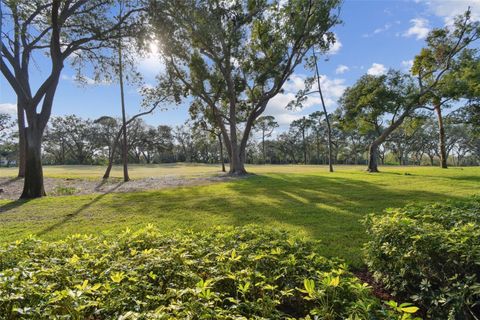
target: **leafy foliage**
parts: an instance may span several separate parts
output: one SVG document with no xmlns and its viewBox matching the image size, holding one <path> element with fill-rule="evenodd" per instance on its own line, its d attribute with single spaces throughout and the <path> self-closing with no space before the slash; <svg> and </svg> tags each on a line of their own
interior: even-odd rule
<svg viewBox="0 0 480 320">
<path fill-rule="evenodd" d="M 430 317 L 437 319 L 478 319 L 480 311 L 480 199 L 476 197 L 464 202 L 452 202 L 441 204 L 435 204 L 425 207 L 408 206 L 402 209 L 392 209 L 382 216 L 369 215 L 366 222 L 371 239 L 366 246 L 366 260 L 370 270 L 374 271 L 375 278 L 383 282 L 387 288 L 398 294 L 408 294 L 417 303 L 424 307 Z"/>
<path fill-rule="evenodd" d="M 156 228 L 150 226 L 136 233 L 127 230 L 113 238 L 76 235 L 59 242 L 45 242 L 31 238 L 9 244 L 0 250 L 0 313 L 7 319 L 37 319 L 41 317 L 79 319 L 103 319 L 107 318 L 134 319 L 208 318 L 223 319 L 267 318 L 275 319 L 316 315 L 324 319 L 370 319 L 377 315 L 394 319 L 410 314 L 413 309 L 387 309 L 371 296 L 368 287 L 348 272 L 344 264 L 316 255 L 314 248 L 316 243 L 288 237 L 284 232 L 265 232 L 258 228 L 220 229 L 207 233 L 187 233 L 170 236 L 162 235 Z"/>
</svg>

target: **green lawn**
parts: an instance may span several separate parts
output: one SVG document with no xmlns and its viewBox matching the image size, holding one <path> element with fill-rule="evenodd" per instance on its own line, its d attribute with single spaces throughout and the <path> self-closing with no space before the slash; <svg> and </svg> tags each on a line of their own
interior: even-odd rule
<svg viewBox="0 0 480 320">
<path fill-rule="evenodd" d="M 246 168 L 255 175 L 248 178 L 202 186 L 176 188 L 134 193 L 114 193 L 102 195 L 51 197 L 28 201 L 0 201 L 0 242 L 10 241 L 32 234 L 45 239 L 55 239 L 76 233 L 113 233 L 128 227 L 136 229 L 152 222 L 169 232 L 181 232 L 181 228 L 203 229 L 218 225 L 234 225 L 259 224 L 267 227 L 284 228 L 293 233 L 320 240 L 322 253 L 327 256 L 340 256 L 353 266 L 362 266 L 360 247 L 366 238 L 361 220 L 364 215 L 371 212 L 380 212 L 387 207 L 402 206 L 409 202 L 426 202 L 459 199 L 475 194 L 480 194 L 480 168 L 452 168 L 445 170 L 426 167 L 385 167 L 380 174 L 366 174 L 363 167 L 343 166 L 334 173 L 328 173 L 325 166 L 251 166 Z M 164 165 L 160 166 L 131 166 L 131 178 L 150 177 L 170 174 L 187 176 L 218 173 L 218 166 Z M 104 168 L 98 167 L 63 167 L 46 167 L 45 176 L 97 178 Z M 8 176 L 15 173 L 11 170 L 1 169 L 0 176 Z"/>
</svg>

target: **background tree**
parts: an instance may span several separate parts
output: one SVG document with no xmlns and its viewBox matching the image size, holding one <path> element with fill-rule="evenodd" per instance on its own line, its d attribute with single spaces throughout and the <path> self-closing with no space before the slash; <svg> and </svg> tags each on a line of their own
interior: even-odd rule
<svg viewBox="0 0 480 320">
<path fill-rule="evenodd" d="M 470 8 L 464 15 L 456 18 L 453 29 L 451 26 L 443 28 L 435 29 L 430 32 L 426 40 L 427 46 L 421 50 L 420 54 L 415 57 L 412 69 L 412 74 L 418 76 L 420 88 L 423 92 L 422 103 L 426 105 L 430 104 L 433 107 L 423 106 L 437 113 L 437 124 L 438 122 L 440 165 L 443 168 L 447 168 L 447 154 L 446 149 L 444 121 L 442 113 L 442 109 L 448 106 L 447 102 L 460 99 L 467 94 L 465 91 L 473 87 L 468 84 L 468 80 L 478 84 L 478 76 L 467 79 L 460 74 L 464 73 L 471 74 L 471 66 L 476 65 L 478 70 L 478 63 L 472 63 L 473 57 L 477 51 L 473 49 L 469 49 L 469 46 L 480 37 L 480 26 L 479 22 L 472 22 Z M 466 81 L 467 85 L 462 84 Z M 470 70 L 461 70 L 466 68 Z"/>
<path fill-rule="evenodd" d="M 291 128 L 297 131 L 301 138 L 303 157 L 303 163 L 306 164 L 308 163 L 307 156 L 309 148 L 308 147 L 308 141 L 307 143 L 308 135 L 308 131 L 313 125 L 313 121 L 305 116 L 301 118 L 293 121 L 292 122 L 290 126 Z"/>
<path fill-rule="evenodd" d="M 417 88 L 410 77 L 399 72 L 391 70 L 387 75 L 376 76 L 366 75 L 361 78 L 351 87 L 346 90 L 340 100 L 340 106 L 344 121 L 358 124 L 363 132 L 370 131 L 376 134 L 375 139 L 369 144 L 369 155 L 368 172 L 378 172 L 378 164 L 379 148 L 381 144 L 385 142 L 388 136 L 397 128 L 402 124 L 406 117 L 411 116 L 417 106 L 415 97 Z"/>
<path fill-rule="evenodd" d="M 62 117 L 52 117 L 50 125 L 46 128 L 44 148 L 46 152 L 52 154 L 57 162 L 64 164 L 91 164 L 97 146 L 94 141 L 95 132 L 93 123 L 89 120 L 85 120 L 73 115 Z"/>
<path fill-rule="evenodd" d="M 18 144 L 14 141 L 16 138 L 15 133 L 12 129 L 15 125 L 15 123 L 10 115 L 6 113 L 0 113 L 0 155 L 6 162 L 7 167 L 13 162 L 18 152 Z"/>
<path fill-rule="evenodd" d="M 144 99 L 142 105 L 145 107 L 150 104 L 150 108 L 144 111 L 138 113 L 133 116 L 127 120 L 122 125 L 120 129 L 117 133 L 115 137 L 114 142 L 111 148 L 111 153 L 108 164 L 107 168 L 103 176 L 103 179 L 108 179 L 112 168 L 116 150 L 123 132 L 125 127 L 126 128 L 132 123 L 138 119 L 144 116 L 152 113 L 158 108 L 162 107 L 164 102 L 171 101 L 172 97 L 163 91 L 162 87 L 158 87 L 158 88 L 150 90 L 145 89 L 143 95 L 144 93 Z M 122 153 L 122 164 L 124 164 L 124 156 Z M 127 156 L 128 154 L 128 144 L 127 146 Z M 122 120 L 123 122 L 123 115 Z"/>
<path fill-rule="evenodd" d="M 107 161 L 112 157 L 112 153 L 113 145 L 118 142 L 115 139 L 116 133 L 120 131 L 121 127 L 119 123 L 115 118 L 108 116 L 102 116 L 94 121 L 95 139 L 95 143 L 97 148 L 101 149 L 102 154 L 106 148 L 106 156 Z"/>
<path fill-rule="evenodd" d="M 334 35 L 329 30 L 339 22 L 338 17 L 339 0 L 318 1 L 306 0 L 272 1 L 232 1 L 158 0 L 153 2 L 151 9 L 153 25 L 157 27 L 155 34 L 159 41 L 169 74 L 184 88 L 184 92 L 190 94 L 203 101 L 206 108 L 210 109 L 220 129 L 230 157 L 230 174 L 246 174 L 244 166 L 247 142 L 256 119 L 263 114 L 269 101 L 280 92 L 283 85 L 314 44 L 325 52 L 334 41 Z"/>
<path fill-rule="evenodd" d="M 274 130 L 275 129 L 279 127 L 278 123 L 276 122 L 274 117 L 272 116 L 260 116 L 256 121 L 254 125 L 255 129 L 262 133 L 261 134 L 262 151 L 263 161 L 264 165 L 266 162 L 266 158 L 265 139 L 271 136 Z"/>
</svg>

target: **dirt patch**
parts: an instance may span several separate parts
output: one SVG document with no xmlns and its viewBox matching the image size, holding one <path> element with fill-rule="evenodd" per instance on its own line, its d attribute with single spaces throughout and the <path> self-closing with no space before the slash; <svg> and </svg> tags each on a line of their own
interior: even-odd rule
<svg viewBox="0 0 480 320">
<path fill-rule="evenodd" d="M 101 194 L 115 192 L 132 192 L 161 189 L 175 187 L 204 185 L 219 182 L 231 181 L 237 178 L 226 175 L 219 175 L 215 176 L 186 177 L 178 176 L 166 176 L 159 178 L 153 178 L 137 179 L 124 183 L 121 179 L 115 178 L 107 180 L 74 179 L 44 178 L 45 190 L 49 196 L 81 195 L 97 193 Z M 0 199 L 18 199 L 23 189 L 23 179 L 13 178 L 0 178 Z"/>
<path fill-rule="evenodd" d="M 362 281 L 366 283 L 372 287 L 372 291 L 375 296 L 380 299 L 385 301 L 394 300 L 394 298 L 388 290 L 386 290 L 382 284 L 376 281 L 375 280 L 370 272 L 366 270 L 359 270 L 354 272 L 355 275 Z"/>
</svg>

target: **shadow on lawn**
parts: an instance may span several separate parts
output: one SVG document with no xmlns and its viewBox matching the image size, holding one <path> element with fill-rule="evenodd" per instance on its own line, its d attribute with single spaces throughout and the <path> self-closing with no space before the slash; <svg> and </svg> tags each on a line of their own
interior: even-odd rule
<svg viewBox="0 0 480 320">
<path fill-rule="evenodd" d="M 60 227 L 74 218 L 84 211 L 86 209 L 90 207 L 99 201 L 108 194 L 113 192 L 123 185 L 124 183 L 123 181 L 119 183 L 114 187 L 107 192 L 101 194 L 96 197 L 91 201 L 83 205 L 79 208 L 73 212 L 70 213 L 64 216 L 62 220 L 36 233 L 37 236 L 41 236 L 46 234 Z"/>
<path fill-rule="evenodd" d="M 322 176 L 278 174 L 258 175 L 223 183 L 204 186 L 172 188 L 147 192 L 111 193 L 107 199 L 99 204 L 110 220 L 109 225 L 112 229 L 125 227 L 124 221 L 130 221 L 129 224 L 142 225 L 153 223 L 172 231 L 178 228 L 186 228 L 201 230 L 217 225 L 225 225 L 240 226 L 250 224 L 258 224 L 268 227 L 277 227 L 286 228 L 293 232 L 301 232 L 315 239 L 321 240 L 320 248 L 323 255 L 342 257 L 352 264 L 361 265 L 360 249 L 366 238 L 364 228 L 360 221 L 367 213 L 380 212 L 389 207 L 399 207 L 411 202 L 419 203 L 463 198 L 436 192 L 421 190 L 399 190 L 391 185 L 385 186 L 359 178 L 355 179 L 334 175 Z M 65 217 L 37 234 L 41 236 L 60 228 L 88 208 L 101 200 L 107 194 L 102 194 Z M 400 185 L 407 182 L 408 177 L 396 176 L 394 182 Z M 95 222 L 95 217 L 89 217 L 90 221 Z"/>
<path fill-rule="evenodd" d="M 10 184 L 22 179 L 24 178 L 17 177 L 13 177 L 15 178 L 11 178 L 1 183 L 0 182 L 0 187 L 4 187 L 10 185 Z"/>
<path fill-rule="evenodd" d="M 31 201 L 31 199 L 17 199 L 19 200 L 14 200 L 9 202 L 5 204 L 0 206 L 0 213 L 4 213 L 19 207 Z"/>
<path fill-rule="evenodd" d="M 461 199 L 459 197 L 421 190 L 396 190 L 366 181 L 335 176 L 306 176 L 281 174 L 255 176 L 226 183 L 226 192 L 208 191 L 208 186 L 177 189 L 169 189 L 162 191 L 121 194 L 112 194 L 112 200 L 102 205 L 114 208 L 131 208 L 148 220 L 153 222 L 163 219 L 190 222 L 192 226 L 210 225 L 212 215 L 220 219 L 224 224 L 239 225 L 258 223 L 268 225 L 273 222 L 298 226 L 306 230 L 315 238 L 323 238 L 325 232 L 358 230 L 359 219 L 371 212 L 380 212 L 389 207 L 399 207 L 411 202 L 427 202 L 450 199 Z M 178 211 L 188 211 L 184 216 L 179 216 Z M 402 183 L 400 176 L 397 183 Z"/>
</svg>

